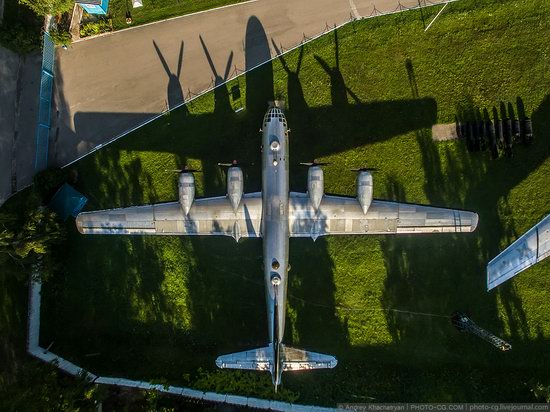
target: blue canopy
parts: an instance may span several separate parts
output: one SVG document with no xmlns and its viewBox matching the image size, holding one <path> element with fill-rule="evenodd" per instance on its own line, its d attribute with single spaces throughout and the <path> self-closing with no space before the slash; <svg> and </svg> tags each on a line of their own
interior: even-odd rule
<svg viewBox="0 0 550 412">
<path fill-rule="evenodd" d="M 69 215 L 76 217 L 84 207 L 88 200 L 86 197 L 77 191 L 71 186 L 69 184 L 65 183 L 55 194 L 48 205 L 50 209 L 57 213 L 62 220 L 66 220 Z"/>
</svg>

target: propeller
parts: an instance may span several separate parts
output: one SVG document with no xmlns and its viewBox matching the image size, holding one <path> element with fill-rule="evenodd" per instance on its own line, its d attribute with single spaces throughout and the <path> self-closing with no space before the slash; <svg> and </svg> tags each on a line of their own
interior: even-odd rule
<svg viewBox="0 0 550 412">
<path fill-rule="evenodd" d="M 165 169 L 166 172 L 183 173 L 196 173 L 201 172 L 201 170 L 189 168 L 188 166 L 184 166 L 183 168 L 179 169 Z"/>
<path fill-rule="evenodd" d="M 307 167 L 320 166 L 325 166 L 331 164 L 327 162 L 317 162 L 317 160 L 315 159 L 311 162 L 301 162 L 300 165 L 309 166 Z"/>
<path fill-rule="evenodd" d="M 249 165 L 254 165 L 254 163 L 250 163 L 240 162 L 236 160 L 234 160 L 230 163 L 218 163 L 218 166 L 223 167 L 241 167 Z"/>
<path fill-rule="evenodd" d="M 350 169 L 351 171 L 356 172 L 365 172 L 363 171 L 375 172 L 379 170 L 380 169 L 374 168 L 369 168 L 363 167 L 365 168 L 354 168 Z"/>
</svg>

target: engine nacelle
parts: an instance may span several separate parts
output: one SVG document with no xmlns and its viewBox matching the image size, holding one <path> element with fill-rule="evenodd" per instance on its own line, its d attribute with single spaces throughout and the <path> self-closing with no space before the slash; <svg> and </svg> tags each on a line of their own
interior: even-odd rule
<svg viewBox="0 0 550 412">
<path fill-rule="evenodd" d="M 193 173 L 188 172 L 184 172 L 179 175 L 178 184 L 179 201 L 182 208 L 185 214 L 187 215 L 193 203 L 195 195 L 195 181 Z"/>
<path fill-rule="evenodd" d="M 364 214 L 366 214 L 372 202 L 373 196 L 373 179 L 372 174 L 368 171 L 360 171 L 357 176 L 356 186 L 357 194 L 357 199 L 361 207 Z"/>
<path fill-rule="evenodd" d="M 236 211 L 240 203 L 242 197 L 244 186 L 244 182 L 242 168 L 234 166 L 228 168 L 227 175 L 227 195 L 234 211 Z"/>
<path fill-rule="evenodd" d="M 310 166 L 308 172 L 308 192 L 311 203 L 314 209 L 318 209 L 324 194 L 324 177 L 323 170 L 318 166 Z"/>
</svg>

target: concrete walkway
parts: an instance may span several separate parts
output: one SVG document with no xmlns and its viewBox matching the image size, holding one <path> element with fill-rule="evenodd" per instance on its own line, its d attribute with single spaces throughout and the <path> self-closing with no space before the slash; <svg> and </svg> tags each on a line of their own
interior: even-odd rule
<svg viewBox="0 0 550 412">
<path fill-rule="evenodd" d="M 57 49 L 55 101 L 59 112 L 57 122 L 58 130 L 52 130 L 53 140 L 50 146 L 50 164 L 64 165 L 89 152 L 98 145 L 110 140 L 171 107 L 182 103 L 189 90 L 198 93 L 210 88 L 215 77 L 207 58 L 208 54 L 218 75 L 222 76 L 232 52 L 231 68 L 249 69 L 275 55 L 271 40 L 287 49 L 300 43 L 305 35 L 311 37 L 323 31 L 327 25 L 341 24 L 349 20 L 351 16 L 369 16 L 375 7 L 380 12 L 394 11 L 399 5 L 397 0 L 259 0 L 143 26 L 75 43 L 67 50 Z M 401 0 L 402 5 L 410 7 L 418 6 L 418 0 Z M 262 37 L 264 48 L 257 43 Z"/>
</svg>

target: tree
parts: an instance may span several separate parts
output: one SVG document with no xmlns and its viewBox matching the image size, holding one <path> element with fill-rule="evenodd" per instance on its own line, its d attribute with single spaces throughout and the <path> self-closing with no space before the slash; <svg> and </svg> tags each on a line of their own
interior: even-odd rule
<svg viewBox="0 0 550 412">
<path fill-rule="evenodd" d="M 45 255 L 48 251 L 49 244 L 54 243 L 58 243 L 63 237 L 63 232 L 54 212 L 49 211 L 45 208 L 39 208 L 30 211 L 21 231 L 15 235 L 11 245 L 16 256 L 23 260 L 33 254 L 38 255 Z"/>
<path fill-rule="evenodd" d="M 74 0 L 18 0 L 20 5 L 22 4 L 28 7 L 36 14 L 40 16 L 52 15 L 56 15 L 71 11 L 74 6 Z"/>
<path fill-rule="evenodd" d="M 81 377 L 74 378 L 63 374 L 55 366 L 43 364 L 35 360 L 23 362 L 16 372 L 16 380 L 12 383 L 0 388 L 0 410 L 15 411 L 19 410 L 50 411 L 88 411 L 95 410 L 98 404 L 106 398 L 106 389 L 93 384 Z"/>
<path fill-rule="evenodd" d="M 531 391 L 537 400 L 540 401 L 550 403 L 550 385 L 546 385 L 536 380 L 533 379 L 528 382 L 528 386 L 529 386 Z"/>
<path fill-rule="evenodd" d="M 38 259 L 42 260 L 42 280 L 46 280 L 57 269 L 58 261 L 55 246 L 61 243 L 64 238 L 65 233 L 55 214 L 43 207 L 29 210 L 27 213 L 23 225 L 18 227 L 16 218 L 10 215 L 0 214 L 0 265 L 8 258 L 22 266 L 36 263 Z"/>
<path fill-rule="evenodd" d="M 8 226 L 16 220 L 10 215 L 4 214 L 0 214 L 0 265 L 9 257 L 17 261 L 17 259 L 14 255 L 12 246 L 14 235 Z"/>
</svg>

